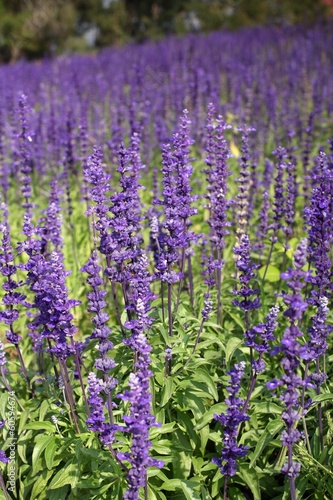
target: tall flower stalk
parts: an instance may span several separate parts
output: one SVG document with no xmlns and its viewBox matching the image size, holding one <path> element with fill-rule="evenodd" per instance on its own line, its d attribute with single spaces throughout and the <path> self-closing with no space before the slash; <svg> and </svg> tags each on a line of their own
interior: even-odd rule
<svg viewBox="0 0 333 500">
<path fill-rule="evenodd" d="M 297 427 L 297 422 L 302 416 L 302 408 L 299 412 L 301 400 L 301 389 L 304 384 L 309 384 L 308 380 L 303 381 L 299 373 L 300 362 L 307 349 L 298 341 L 303 334 L 298 325 L 308 305 L 303 299 L 301 293 L 302 289 L 305 285 L 304 281 L 308 274 L 307 272 L 302 270 L 306 263 L 307 244 L 307 240 L 302 240 L 294 255 L 294 268 L 289 270 L 281 275 L 286 281 L 291 293 L 282 292 L 283 300 L 287 308 L 283 315 L 289 319 L 289 325 L 285 330 L 281 341 L 281 345 L 274 348 L 271 354 L 275 355 L 279 353 L 283 354 L 281 365 L 283 369 L 283 374 L 280 379 L 275 379 L 267 384 L 267 387 L 272 390 L 282 386 L 283 390 L 280 398 L 283 403 L 285 408 L 282 414 L 282 420 L 284 421 L 286 428 L 282 433 L 281 438 L 282 443 L 287 449 L 287 461 L 281 471 L 288 477 L 290 486 L 291 499 L 296 500 L 296 495 L 295 478 L 299 475 L 301 464 L 293 460 L 293 446 L 300 439 L 301 434 Z"/>
<path fill-rule="evenodd" d="M 229 386 L 227 387 L 228 397 L 225 401 L 227 406 L 226 412 L 219 415 L 214 415 L 215 420 L 221 423 L 223 431 L 222 447 L 221 458 L 212 458 L 212 462 L 219 466 L 221 473 L 224 477 L 224 481 L 223 500 L 228 500 L 228 486 L 229 478 L 235 475 L 237 470 L 237 459 L 246 455 L 248 447 L 237 444 L 237 440 L 239 424 L 250 419 L 243 411 L 244 400 L 238 397 L 241 386 L 241 381 L 244 374 L 245 366 L 245 361 L 234 365 L 233 369 L 227 372 L 230 378 Z"/>
<path fill-rule="evenodd" d="M 132 440 L 130 452 L 118 454 L 118 458 L 129 461 L 131 467 L 127 476 L 128 488 L 124 495 L 125 500 L 138 500 L 141 488 L 144 488 L 144 498 L 148 500 L 147 469 L 152 466 L 162 467 L 163 463 L 152 458 L 149 453 L 151 446 L 149 439 L 149 432 L 153 425 L 157 425 L 152 410 L 152 395 L 150 391 L 150 379 L 153 375 L 150 369 L 151 360 L 150 353 L 152 349 L 147 338 L 151 323 L 151 319 L 148 315 L 150 308 L 150 302 L 153 297 L 149 289 L 150 277 L 147 268 L 149 262 L 143 253 L 136 263 L 136 272 L 130 285 L 129 296 L 131 309 L 136 317 L 124 325 L 131 330 L 131 336 L 125 342 L 133 351 L 135 361 L 134 369 L 129 378 L 129 390 L 117 396 L 129 403 L 129 415 L 124 417 L 125 427 L 120 429 L 124 432 L 130 433 Z"/>
</svg>

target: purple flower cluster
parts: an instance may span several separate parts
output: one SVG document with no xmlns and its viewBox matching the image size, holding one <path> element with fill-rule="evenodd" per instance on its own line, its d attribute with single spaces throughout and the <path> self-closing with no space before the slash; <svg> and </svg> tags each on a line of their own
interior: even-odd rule
<svg viewBox="0 0 333 500">
<path fill-rule="evenodd" d="M 227 211 L 231 203 L 227 199 L 227 179 L 230 174 L 227 162 L 231 155 L 230 151 L 225 138 L 225 131 L 232 128 L 219 116 L 214 125 L 215 113 L 214 105 L 210 104 L 208 108 L 207 126 L 208 134 L 206 147 L 208 154 L 206 158 L 206 163 L 208 167 L 205 171 L 207 177 L 210 218 L 208 222 L 211 228 L 211 234 L 210 239 L 212 243 L 213 247 L 221 251 L 226 246 L 225 238 L 229 233 L 228 227 L 230 226 L 227 216 Z"/>
<path fill-rule="evenodd" d="M 270 342 L 274 341 L 275 337 L 274 333 L 278 325 L 277 319 L 279 311 L 279 307 L 274 305 L 268 313 L 263 323 L 254 326 L 244 334 L 245 340 L 244 344 L 249 347 L 252 348 L 259 353 L 259 360 L 252 360 L 252 369 L 255 374 L 263 372 L 265 368 L 265 364 L 263 360 L 263 354 L 268 352 L 270 348 Z"/>
<path fill-rule="evenodd" d="M 162 243 L 162 247 L 157 266 L 159 276 L 161 280 L 170 284 L 177 282 L 182 276 L 182 270 L 180 273 L 172 270 L 172 265 L 178 262 L 179 258 L 179 249 L 187 250 L 194 238 L 193 233 L 189 230 L 190 222 L 190 217 L 196 213 L 196 209 L 191 206 L 196 197 L 191 194 L 190 178 L 192 173 L 192 168 L 189 157 L 190 151 L 190 146 L 194 143 L 190 137 L 190 121 L 187 116 L 187 110 L 185 110 L 181 118 L 178 131 L 173 135 L 171 144 L 166 144 L 163 148 L 162 154 L 163 192 L 163 201 L 159 202 L 164 208 L 164 217 L 163 227 L 164 231 Z"/>
<path fill-rule="evenodd" d="M 17 346 L 21 338 L 15 331 L 13 325 L 15 321 L 19 318 L 19 310 L 15 307 L 19 304 L 25 303 L 26 296 L 17 291 L 16 290 L 22 286 L 23 282 L 17 282 L 14 278 L 17 272 L 17 268 L 14 263 L 14 255 L 11 243 L 8 216 L 8 209 L 6 203 L 1 203 L 1 209 L 3 216 L 3 220 L 1 225 L 2 239 L 0 251 L 0 272 L 5 281 L 2 287 L 5 292 L 2 301 L 5 307 L 0 313 L 0 320 L 7 325 L 9 329 L 6 332 L 7 340 Z"/>
<path fill-rule="evenodd" d="M 299 368 L 301 359 L 306 352 L 306 348 L 299 343 L 299 339 L 303 334 L 298 325 L 299 320 L 301 319 L 308 305 L 302 298 L 301 291 L 305 285 L 304 281 L 308 275 L 308 271 L 303 271 L 302 269 L 306 263 L 307 241 L 302 240 L 294 256 L 294 268 L 289 270 L 281 275 L 286 281 L 291 293 L 283 292 L 283 300 L 287 307 L 284 314 L 288 319 L 290 324 L 285 330 L 281 341 L 281 345 L 273 349 L 272 354 L 282 353 L 283 357 L 281 363 L 284 373 L 279 380 L 275 379 L 267 384 L 268 389 L 275 390 L 278 386 L 285 387 L 280 399 L 284 403 L 285 409 L 281 415 L 286 427 L 281 436 L 281 440 L 284 446 L 288 447 L 288 460 L 281 471 L 289 477 L 292 493 L 295 489 L 294 478 L 298 476 L 300 469 L 300 464 L 296 462 L 292 459 L 292 455 L 293 445 L 300 439 L 301 434 L 296 427 L 297 421 L 301 418 L 302 414 L 299 410 L 300 406 L 300 388 L 309 381 L 303 381 L 299 373 Z"/>
<path fill-rule="evenodd" d="M 313 189 L 309 207 L 304 210 L 306 222 L 308 227 L 308 245 L 309 261 L 315 269 L 315 276 L 308 276 L 308 281 L 312 284 L 313 288 L 311 292 L 311 302 L 317 304 L 319 298 L 325 296 L 330 297 L 333 288 L 331 280 L 332 266 L 330 255 L 333 231 L 333 171 L 329 168 L 326 155 L 322 152 L 319 157 L 319 162 L 320 168 L 317 173 L 313 174 L 316 185 Z"/>
<path fill-rule="evenodd" d="M 109 318 L 108 314 L 102 310 L 106 307 L 105 297 L 108 291 L 99 289 L 103 283 L 103 280 L 100 275 L 102 269 L 98 262 L 98 256 L 96 251 L 94 251 L 88 262 L 80 271 L 85 272 L 89 275 L 87 281 L 93 290 L 88 293 L 88 301 L 89 299 L 88 311 L 94 313 L 92 320 L 95 326 L 90 338 L 93 339 L 98 339 L 98 349 L 100 357 L 96 359 L 94 365 L 96 369 L 102 371 L 104 375 L 104 382 L 110 384 L 108 392 L 115 386 L 115 382 L 111 378 L 109 382 L 107 379 L 107 374 L 115 365 L 114 360 L 108 356 L 108 352 L 113 348 L 113 344 L 109 339 L 109 335 L 111 334 L 111 330 L 107 325 Z"/>
<path fill-rule="evenodd" d="M 236 266 L 239 272 L 239 280 L 241 285 L 239 289 L 234 289 L 233 293 L 241 298 L 233 300 L 232 304 L 241 308 L 246 313 L 252 310 L 260 308 L 261 305 L 260 298 L 255 296 L 260 294 L 260 290 L 256 288 L 252 288 L 251 284 L 250 284 L 255 275 L 253 271 L 259 267 L 258 265 L 253 263 L 250 256 L 251 248 L 250 241 L 248 235 L 244 234 L 241 237 L 239 246 L 233 248 L 234 252 L 237 257 Z"/>
<path fill-rule="evenodd" d="M 157 425 L 151 408 L 152 396 L 150 390 L 150 380 L 152 373 L 149 368 L 151 362 L 150 353 L 152 349 L 147 340 L 147 334 L 151 324 L 151 320 L 148 316 L 152 296 L 149 290 L 149 284 L 150 278 L 147 269 L 148 262 L 146 256 L 142 255 L 137 263 L 141 268 L 136 277 L 131 283 L 130 294 L 129 298 L 133 312 L 137 318 L 128 322 L 124 326 L 131 329 L 131 338 L 125 341 L 132 349 L 136 358 L 134 372 L 129 375 L 129 390 L 118 396 L 125 401 L 128 401 L 130 406 L 129 415 L 124 417 L 125 426 L 122 430 L 131 434 L 132 438 L 132 443 L 130 452 L 118 454 L 118 459 L 130 461 L 131 467 L 128 474 L 128 488 L 123 498 L 130 500 L 138 500 L 140 488 L 145 487 L 147 468 L 151 466 L 163 467 L 163 463 L 150 457 L 149 452 L 151 445 L 149 441 L 149 431 L 152 426 Z"/>
<path fill-rule="evenodd" d="M 221 458 L 213 458 L 212 462 L 219 466 L 221 473 L 228 478 L 236 474 L 237 466 L 237 459 L 246 455 L 248 447 L 241 445 L 237 445 L 237 439 L 240 423 L 249 420 L 249 417 L 243 413 L 242 409 L 245 402 L 237 396 L 240 390 L 241 381 L 244 374 L 245 362 L 241 362 L 233 366 L 235 367 L 227 373 L 230 377 L 230 383 L 227 389 L 228 397 L 225 401 L 227 406 L 226 412 L 219 415 L 214 415 L 214 418 L 221 423 L 223 431 Z"/>
<path fill-rule="evenodd" d="M 58 252 L 54 251 L 51 255 L 49 261 L 40 259 L 37 266 L 33 266 L 30 272 L 27 265 L 28 275 L 28 283 L 35 296 L 33 307 L 37 309 L 38 314 L 35 318 L 28 326 L 33 331 L 39 331 L 40 341 L 47 339 L 54 344 L 47 350 L 58 358 L 64 360 L 75 352 L 75 351 L 71 340 L 77 328 L 72 324 L 73 316 L 69 310 L 81 303 L 80 301 L 69 299 L 66 284 L 66 275 L 68 274 L 64 269 L 62 261 L 62 257 Z"/>
</svg>

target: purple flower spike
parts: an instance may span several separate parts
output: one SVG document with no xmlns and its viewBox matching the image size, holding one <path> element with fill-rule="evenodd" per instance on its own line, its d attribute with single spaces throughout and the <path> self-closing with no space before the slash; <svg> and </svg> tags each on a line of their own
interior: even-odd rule
<svg viewBox="0 0 333 500">
<path fill-rule="evenodd" d="M 238 395 L 240 388 L 241 380 L 244 374 L 245 366 L 245 362 L 234 365 L 234 368 L 228 372 L 230 379 L 230 383 L 227 388 L 228 396 L 226 400 L 227 408 L 226 412 L 219 415 L 214 415 L 214 418 L 221 423 L 223 429 L 222 452 L 220 458 L 213 458 L 212 462 L 219 466 L 221 473 L 228 478 L 236 474 L 238 458 L 246 455 L 248 447 L 241 445 L 237 446 L 237 437 L 240 423 L 249 420 L 249 417 L 243 413 L 242 409 L 244 404 L 244 400 L 240 399 Z"/>
<path fill-rule="evenodd" d="M 307 240 L 303 239 L 299 245 L 294 256 L 294 268 L 289 270 L 281 275 L 286 281 L 291 293 L 283 293 L 283 299 L 288 309 L 283 313 L 289 320 L 290 325 L 285 330 L 280 346 L 274 349 L 271 354 L 282 353 L 283 357 L 281 363 L 284 372 L 279 381 L 275 379 L 267 384 L 268 389 L 274 390 L 278 387 L 283 387 L 284 389 L 280 397 L 281 401 L 284 403 L 285 409 L 282 415 L 282 419 L 285 423 L 286 427 L 281 436 L 282 444 L 288 447 L 288 461 L 285 465 L 282 470 L 289 478 L 292 496 L 293 500 L 296 498 L 294 478 L 298 476 L 300 469 L 300 464 L 293 461 L 292 456 L 293 447 L 294 443 L 298 441 L 301 435 L 296 426 L 297 422 L 302 416 L 299 411 L 300 403 L 300 390 L 304 384 L 302 379 L 298 372 L 301 359 L 306 353 L 306 347 L 302 346 L 298 340 L 303 334 L 299 328 L 298 323 L 308 305 L 303 300 L 300 292 L 305 285 L 305 279 L 309 273 L 302 270 L 306 262 L 307 244 Z"/>
<path fill-rule="evenodd" d="M 235 289 L 233 293 L 241 298 L 241 300 L 235 299 L 232 304 L 239 307 L 244 311 L 247 312 L 251 310 L 260 308 L 261 305 L 259 297 L 251 299 L 254 295 L 259 295 L 260 291 L 259 289 L 253 288 L 250 285 L 251 280 L 255 277 L 255 273 L 253 271 L 259 267 L 258 265 L 253 263 L 250 257 L 251 248 L 249 239 L 247 235 L 243 234 L 241 237 L 239 247 L 234 247 L 234 252 L 238 258 L 236 262 L 236 266 L 239 272 L 240 272 L 239 279 L 241 286 L 239 289 Z"/>
</svg>

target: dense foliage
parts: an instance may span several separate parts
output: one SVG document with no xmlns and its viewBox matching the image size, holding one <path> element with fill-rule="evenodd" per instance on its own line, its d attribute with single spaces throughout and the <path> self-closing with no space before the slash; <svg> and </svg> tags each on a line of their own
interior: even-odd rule
<svg viewBox="0 0 333 500">
<path fill-rule="evenodd" d="M 318 25 L 311 28 L 247 29 L 237 33 L 220 33 L 106 50 L 96 56 L 64 57 L 35 64 L 23 62 L 0 68 L 1 303 L 0 373 L 1 499 L 194 499 L 332 499 L 332 339 L 333 135 L 333 26 Z"/>
</svg>

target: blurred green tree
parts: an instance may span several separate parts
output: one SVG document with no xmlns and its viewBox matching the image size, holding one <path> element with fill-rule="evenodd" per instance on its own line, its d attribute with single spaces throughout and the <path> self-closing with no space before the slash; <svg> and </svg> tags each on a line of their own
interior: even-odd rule
<svg viewBox="0 0 333 500">
<path fill-rule="evenodd" d="M 36 58 L 65 51 L 69 52 L 102 47 L 112 44 L 120 44 L 130 40 L 142 41 L 151 38 L 155 39 L 171 33 L 183 34 L 189 31 L 210 31 L 224 27 L 233 29 L 242 26 L 269 23 L 285 23 L 312 22 L 317 18 L 333 13 L 333 0 L 144 0 L 0 0 L 0 61 L 14 61 L 21 57 Z"/>
</svg>

